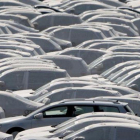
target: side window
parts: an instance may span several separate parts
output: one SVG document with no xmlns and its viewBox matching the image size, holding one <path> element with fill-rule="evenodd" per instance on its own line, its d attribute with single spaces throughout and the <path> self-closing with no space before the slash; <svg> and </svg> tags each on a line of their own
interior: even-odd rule
<svg viewBox="0 0 140 140">
<path fill-rule="evenodd" d="M 55 107 L 45 111 L 43 113 L 44 118 L 51 117 L 64 117 L 68 116 L 68 107 L 66 106 L 61 106 L 59 107 Z"/>
<path fill-rule="evenodd" d="M 94 106 L 94 111 L 97 112 L 119 112 L 119 109 L 117 107 L 105 106 Z"/>
<path fill-rule="evenodd" d="M 131 140 L 136 140 L 140 139 L 140 134 L 138 129 L 127 128 L 123 128 L 122 126 L 122 128 L 118 127 L 116 130 L 116 140 L 126 140 L 124 139 Z"/>
<path fill-rule="evenodd" d="M 2 78 L 1 80 L 5 82 L 6 86 L 7 89 L 12 90 L 18 90 L 23 89 L 24 81 L 23 82 L 24 72 L 18 72 L 14 71 L 16 72 L 9 73 L 3 77 Z"/>
<path fill-rule="evenodd" d="M 93 106 L 74 106 L 74 108 L 75 110 L 73 115 L 75 116 L 80 115 L 86 113 L 94 112 L 94 110 Z"/>
<path fill-rule="evenodd" d="M 33 71 L 35 72 L 32 71 L 30 72 L 29 72 L 28 87 L 28 88 L 33 89 L 34 89 L 38 88 L 54 79 L 55 77 L 55 76 L 54 72 L 44 71 L 39 72 L 41 71 Z"/>
</svg>

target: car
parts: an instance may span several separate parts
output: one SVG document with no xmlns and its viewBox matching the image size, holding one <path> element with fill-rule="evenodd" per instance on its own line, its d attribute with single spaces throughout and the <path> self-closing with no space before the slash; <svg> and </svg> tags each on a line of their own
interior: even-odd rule
<svg viewBox="0 0 140 140">
<path fill-rule="evenodd" d="M 71 25 L 71 27 L 84 28 L 84 29 L 89 28 L 98 30 L 107 38 L 120 35 L 120 33 L 115 31 L 112 27 L 105 25 L 100 25 L 96 23 L 95 24 L 93 23 L 85 23 L 81 24 Z"/>
<path fill-rule="evenodd" d="M 139 73 L 140 75 L 139 71 L 140 69 L 138 68 L 134 70 L 132 70 L 126 74 L 125 74 L 122 76 L 118 78 L 122 80 L 119 81 L 118 79 L 117 84 L 118 84 L 122 85 L 120 84 L 126 81 L 127 81 L 133 77 L 137 76 Z"/>
<path fill-rule="evenodd" d="M 134 90 L 127 87 L 120 86 L 114 85 L 96 85 L 92 84 L 94 85 L 89 85 L 84 87 L 92 87 L 101 88 L 109 90 L 115 90 L 119 92 L 123 95 L 127 95 L 136 94 L 140 94 L 139 92 Z"/>
<path fill-rule="evenodd" d="M 109 22 L 115 24 L 123 24 L 129 26 L 134 29 L 134 30 L 138 32 L 138 31 L 137 27 L 133 24 L 134 23 L 127 19 L 122 19 L 114 17 L 93 17 L 89 19 L 85 22 L 103 22 L 104 23 Z"/>
<path fill-rule="evenodd" d="M 1 13 L 4 14 L 8 14 L 17 15 L 15 14 L 28 17 L 29 20 L 31 20 L 40 15 L 41 15 L 41 13 L 37 11 L 33 10 L 29 10 L 29 8 L 26 8 L 26 11 L 24 6 L 23 9 L 18 9 L 14 8 L 9 10 L 9 8 L 7 9 L 3 12 Z"/>
<path fill-rule="evenodd" d="M 49 104 L 55 102 L 60 101 L 64 99 L 71 99 L 86 98 L 84 99 L 90 98 L 102 96 L 121 96 L 121 94 L 117 91 L 103 89 L 96 87 L 98 88 L 94 87 L 68 87 L 66 88 L 58 89 L 48 93 L 48 92 L 45 94 L 41 96 L 34 100 L 36 102 L 40 103 Z"/>
<path fill-rule="evenodd" d="M 133 89 L 137 91 L 140 91 L 139 86 L 140 74 L 136 75 L 135 77 L 133 77 L 126 81 L 120 84 L 123 86 L 125 86 Z"/>
<path fill-rule="evenodd" d="M 98 49 L 101 50 L 99 49 L 104 50 L 109 50 L 110 52 L 109 48 L 113 46 L 119 46 L 124 44 L 122 43 L 117 42 L 113 42 L 109 41 L 111 42 L 105 42 L 101 43 L 103 42 L 95 43 L 94 43 L 90 45 L 87 47 L 85 48 L 90 49 Z"/>
<path fill-rule="evenodd" d="M 65 13 L 50 13 L 52 14 L 47 14 L 38 16 L 31 21 L 35 26 L 35 28 L 41 31 L 53 26 L 66 26 L 74 24 L 78 24 L 82 23 L 82 21 L 79 16 L 74 15 Z"/>
<path fill-rule="evenodd" d="M 106 78 L 110 76 L 112 74 L 124 68 L 125 67 L 133 65 L 137 64 L 136 65 L 140 63 L 140 61 L 138 60 L 134 60 L 132 61 L 128 61 L 117 64 L 114 66 L 110 68 L 101 74 L 101 76 Z"/>
<path fill-rule="evenodd" d="M 24 25 L 28 27 L 33 27 L 32 23 L 28 20 L 28 18 L 24 16 L 24 17 L 18 15 L 6 14 L 1 14 L 0 17 L 1 20 L 10 20 L 10 19 L 15 21 L 13 22 L 18 22 L 20 24 Z"/>
<path fill-rule="evenodd" d="M 100 30 L 88 28 L 72 27 L 66 27 L 64 28 L 59 28 L 54 30 L 49 33 L 49 35 L 53 36 L 54 37 L 68 41 L 70 41 L 74 47 L 75 46 L 76 46 L 81 43 L 88 40 L 97 39 L 103 39 L 107 38 L 105 36 Z"/>
<path fill-rule="evenodd" d="M 88 65 L 86 63 L 82 58 L 70 56 L 64 55 L 38 55 L 40 56 L 35 56 L 35 58 L 42 59 L 51 60 L 58 66 L 62 69 L 65 69 L 67 71 L 69 75 L 75 77 L 73 76 L 77 77 L 80 76 L 89 75 L 90 73 L 89 68 L 88 70 Z M 68 64 L 70 65 L 67 65 Z"/>
<path fill-rule="evenodd" d="M 62 51 L 56 52 L 56 55 L 69 55 L 82 58 L 88 65 L 90 63 L 99 57 L 107 53 L 107 52 L 103 50 L 89 49 L 84 48 L 86 49 L 78 48 L 69 48 L 67 49 L 66 49 Z"/>
<path fill-rule="evenodd" d="M 11 58 L 11 61 L 7 59 L 6 62 L 0 62 L 0 64 L 1 68 L 7 66 L 18 64 L 19 64 L 23 65 L 21 64 L 25 65 L 23 64 L 30 65 L 28 64 L 36 65 L 34 64 L 41 65 L 47 65 L 48 67 L 52 67 L 56 68 L 54 67 L 58 68 L 58 66 L 52 62 L 51 61 L 47 61 L 45 62 L 44 60 L 44 62 L 38 59 L 39 60 L 35 59 L 29 59 L 31 58 L 27 59 L 18 59 L 20 60 L 17 59 L 13 60 L 15 59 L 12 60 Z"/>
<path fill-rule="evenodd" d="M 52 138 L 57 137 L 61 138 L 66 137 L 66 136 L 71 134 L 72 133 L 77 131 L 80 130 L 80 129 L 90 125 L 101 123 L 109 123 L 107 122 L 113 123 L 111 122 L 118 123 L 123 123 L 138 124 L 138 122 L 132 120 L 119 118 L 111 117 L 92 117 L 94 118 L 90 117 L 92 118 L 87 118 L 79 120 L 65 126 L 52 131 L 47 131 L 32 133 L 25 135 L 21 137 L 15 138 L 15 140 L 22 140 L 23 138 L 27 139 L 31 139 L 32 137 L 36 137 L 41 138 L 39 137 Z"/>
<path fill-rule="evenodd" d="M 114 7 L 112 6 L 110 6 L 106 4 L 99 2 L 98 1 L 93 3 L 92 1 L 87 2 L 89 1 L 82 3 L 83 2 L 79 3 L 78 3 L 69 7 L 64 10 L 65 12 L 70 13 L 77 15 L 78 15 L 86 11 L 100 9 L 104 9 L 109 8 L 107 9 L 112 8 Z"/>
<path fill-rule="evenodd" d="M 114 55 L 110 53 L 111 54 L 107 54 L 100 57 L 91 63 L 89 64 L 89 68 L 92 74 L 100 74 L 107 70 L 108 69 L 116 65 L 117 64 L 128 61 L 137 60 L 139 60 L 140 57 L 137 55 L 132 54 L 134 55 L 131 54 L 133 53 L 127 55 L 123 54 Z"/>
<path fill-rule="evenodd" d="M 0 6 L 25 6 L 25 7 L 29 5 L 24 4 L 21 2 L 16 1 L 12 0 L 11 1 L 7 0 L 9 1 L 1 0 L 0 2 Z"/>
<path fill-rule="evenodd" d="M 81 129 L 80 130 L 73 133 L 69 135 L 68 135 L 62 139 L 69 140 L 73 140 L 71 139 L 80 140 L 78 139 L 82 140 L 86 139 L 90 140 L 94 139 L 98 140 L 100 139 L 105 140 L 110 138 L 110 135 L 114 136 L 116 139 L 117 140 L 123 139 L 126 138 L 127 140 L 131 140 L 136 139 L 134 140 L 139 140 L 140 134 L 139 135 L 140 126 L 137 124 L 132 124 L 130 125 L 126 123 L 100 123 L 95 125 L 93 124 Z M 126 133 L 123 132 L 125 131 Z M 101 134 L 103 135 L 100 135 Z"/>
<path fill-rule="evenodd" d="M 120 78 L 125 75 L 125 74 L 137 69 L 139 69 L 139 64 L 137 65 L 136 63 L 135 65 L 127 66 L 123 68 L 117 72 L 113 73 L 109 76 L 108 77 L 109 80 L 117 83 L 120 79 L 121 80 Z"/>
<path fill-rule="evenodd" d="M 47 67 L 49 68 L 41 67 L 34 67 L 28 66 L 30 67 L 24 67 L 16 68 L 2 72 L 0 78 L 1 84 L 1 90 L 2 90 L 6 89 L 15 91 L 15 90 L 32 89 L 36 89 L 45 84 L 56 78 L 69 77 L 69 76 L 65 70 L 55 68 Z"/>
<path fill-rule="evenodd" d="M 12 135 L 1 132 L 0 133 L 0 139 L 3 139 L 1 140 L 5 139 L 9 140 L 13 140 L 13 136 Z"/>
<path fill-rule="evenodd" d="M 39 62 L 42 63 L 50 63 L 50 65 L 52 65 L 56 66 L 54 62 L 50 60 L 48 60 L 41 59 L 30 57 L 31 58 L 25 57 L 13 57 L 11 58 L 5 58 L 0 60 L 1 67 L 2 66 L 6 66 L 8 63 L 13 62 L 13 64 L 15 60 L 15 62 L 18 61 L 25 61 L 30 62 L 35 61 L 39 63 Z"/>
<path fill-rule="evenodd" d="M 50 131 L 48 132 L 57 131 L 59 129 L 64 128 L 68 126 L 70 126 L 76 122 L 80 122 L 82 120 L 88 120 L 88 118 L 92 118 L 93 122 L 94 120 L 94 118 L 104 119 L 105 118 L 114 118 L 114 119 L 118 118 L 118 120 L 121 119 L 132 120 L 138 122 L 140 121 L 139 117 L 133 115 L 121 113 L 105 112 L 93 112 L 91 113 L 86 113 L 73 118 L 69 120 L 64 122 L 57 125 L 50 126 L 40 127 L 35 128 L 31 129 L 25 130 L 17 134 L 15 140 L 17 140 L 24 136 L 41 132 L 45 132 Z"/>
<path fill-rule="evenodd" d="M 24 130 L 33 128 L 38 127 L 51 125 L 55 125 L 63 122 L 78 115 L 95 111 L 98 112 L 101 110 L 105 112 L 110 112 L 124 113 L 128 112 L 129 111 L 125 109 L 125 107 L 127 104 L 128 103 L 123 103 L 105 102 L 98 101 L 92 102 L 94 101 L 78 100 L 65 100 L 58 102 L 48 105 L 45 106 L 27 115 L 15 117 L 11 117 L 4 119 L 0 119 L 0 124 L 1 126 L 0 131 L 3 132 L 9 133 L 11 134 L 15 132 L 20 132 Z M 95 107 L 96 109 L 93 108 Z"/>
<path fill-rule="evenodd" d="M 140 53 L 140 48 L 136 46 L 135 46 L 132 48 L 128 48 L 121 46 L 117 47 L 119 46 L 116 46 L 109 48 L 108 51 L 117 52 L 132 52 L 136 53 L 134 52 L 138 53 L 136 52 Z M 128 47 L 129 47 L 129 46 L 128 45 Z"/>
<path fill-rule="evenodd" d="M 52 92 L 53 90 L 69 87 L 81 87 L 89 85 L 97 85 L 96 83 L 94 84 L 93 82 L 83 81 L 74 80 L 72 81 L 73 80 L 69 81 L 70 80 L 63 81 L 53 82 L 53 79 L 51 82 L 44 85 L 35 90 L 35 91 L 31 89 L 23 90 L 13 91 L 12 93 L 25 98 L 32 100 L 34 100 L 38 98 L 44 94 L 47 94 L 47 92 Z"/>
<path fill-rule="evenodd" d="M 128 42 L 120 41 L 122 42 L 115 40 L 113 40 L 109 39 L 111 40 L 106 39 L 106 40 L 99 39 L 97 40 L 96 38 L 95 40 L 91 40 L 85 41 L 75 47 L 78 48 L 86 48 L 93 44 L 94 46 L 94 44 L 98 44 L 99 42 L 99 44 L 104 43 L 108 43 L 109 45 L 112 41 L 113 44 L 113 42 L 117 44 L 117 43 L 120 44 L 124 44 L 124 45 Z"/>
<path fill-rule="evenodd" d="M 0 118 L 15 117 L 15 116 L 24 115 L 30 112 L 34 111 L 43 106 L 45 105 L 43 104 L 34 102 L 27 99 L 21 97 L 17 95 L 15 95 L 7 91 L 0 91 Z"/>
</svg>

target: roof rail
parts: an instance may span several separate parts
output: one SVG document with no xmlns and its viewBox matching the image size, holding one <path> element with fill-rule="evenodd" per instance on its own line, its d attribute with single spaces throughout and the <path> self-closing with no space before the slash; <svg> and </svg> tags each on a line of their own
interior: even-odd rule
<svg viewBox="0 0 140 140">
<path fill-rule="evenodd" d="M 73 99 L 65 99 L 60 102 L 63 103 L 70 101 L 86 101 L 86 99 L 84 98 L 75 98 Z"/>
<path fill-rule="evenodd" d="M 92 100 L 93 102 L 98 101 L 111 102 L 120 104 L 119 103 L 119 101 L 117 100 L 111 99 L 99 98 L 94 98 L 96 99 L 92 98 L 87 100 Z"/>
</svg>

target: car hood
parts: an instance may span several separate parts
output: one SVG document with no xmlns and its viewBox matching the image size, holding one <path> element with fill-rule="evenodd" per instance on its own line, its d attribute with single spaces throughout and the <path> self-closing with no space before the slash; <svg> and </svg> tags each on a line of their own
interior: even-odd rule
<svg viewBox="0 0 140 140">
<path fill-rule="evenodd" d="M 2 119 L 0 119 L 0 124 L 7 123 L 20 120 L 27 118 L 24 116 L 18 116 L 16 117 L 10 117 Z"/>
<path fill-rule="evenodd" d="M 44 131 L 46 132 L 37 132 L 33 134 L 34 133 L 25 135 L 21 138 L 30 137 L 30 138 L 33 137 L 42 137 L 49 138 L 55 135 L 52 134 L 54 133 L 49 133 L 49 131 Z"/>
<path fill-rule="evenodd" d="M 32 94 L 30 94 L 34 92 L 34 90 L 30 89 L 26 90 L 22 90 L 14 91 L 12 93 L 17 95 L 19 96 L 26 97 L 24 98 L 29 97 L 34 95 Z"/>
<path fill-rule="evenodd" d="M 47 126 L 43 127 L 40 127 L 26 130 L 21 132 L 17 134 L 16 138 L 17 138 L 28 135 L 29 134 L 35 134 L 36 133 L 50 131 L 55 130 L 55 127 Z"/>
</svg>

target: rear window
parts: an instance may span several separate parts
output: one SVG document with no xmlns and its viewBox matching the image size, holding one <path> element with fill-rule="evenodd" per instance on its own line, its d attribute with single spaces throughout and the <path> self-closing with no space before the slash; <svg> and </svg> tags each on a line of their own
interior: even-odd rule
<svg viewBox="0 0 140 140">
<path fill-rule="evenodd" d="M 119 113 L 120 112 L 118 108 L 117 107 L 109 106 L 94 106 L 94 112 L 118 112 Z"/>
</svg>

